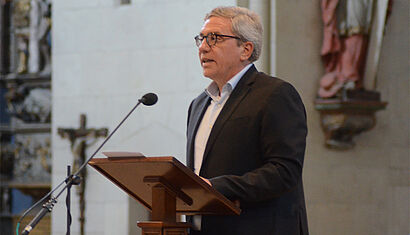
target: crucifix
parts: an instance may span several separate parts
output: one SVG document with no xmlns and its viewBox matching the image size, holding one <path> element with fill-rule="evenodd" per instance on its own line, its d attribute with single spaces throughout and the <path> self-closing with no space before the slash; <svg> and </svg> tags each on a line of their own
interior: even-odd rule
<svg viewBox="0 0 410 235">
<path fill-rule="evenodd" d="M 74 158 L 73 163 L 72 172 L 76 172 L 83 163 L 87 160 L 86 155 L 86 148 L 91 145 L 95 143 L 99 137 L 106 137 L 108 133 L 108 128 L 101 128 L 97 129 L 93 128 L 86 128 L 86 115 L 81 113 L 80 118 L 80 126 L 78 129 L 70 128 L 58 128 L 58 133 L 62 138 L 66 138 L 70 141 L 70 145 L 72 153 Z M 85 189 L 87 173 L 86 170 L 88 168 L 84 168 L 82 172 L 78 175 L 83 179 L 81 184 L 77 188 L 77 193 L 79 197 L 80 213 L 79 222 L 80 220 L 80 234 L 84 235 L 85 215 Z"/>
</svg>

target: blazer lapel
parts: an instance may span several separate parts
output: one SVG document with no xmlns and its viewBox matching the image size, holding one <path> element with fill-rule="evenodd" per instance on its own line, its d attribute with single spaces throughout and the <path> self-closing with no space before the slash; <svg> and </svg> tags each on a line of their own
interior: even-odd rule
<svg viewBox="0 0 410 235">
<path fill-rule="evenodd" d="M 226 122 L 230 117 L 234 111 L 249 92 L 251 83 L 254 81 L 254 77 L 258 71 L 256 69 L 254 64 L 244 75 L 238 83 L 234 90 L 231 94 L 220 113 L 212 128 L 204 153 L 202 166 L 204 166 L 209 153 L 213 146 L 221 130 Z"/>
<path fill-rule="evenodd" d="M 192 106 L 192 110 L 190 111 L 190 115 L 194 115 L 191 117 L 189 117 L 189 123 L 187 137 L 188 142 L 187 145 L 188 149 L 187 154 L 188 154 L 187 159 L 187 165 L 190 169 L 194 170 L 194 148 L 195 138 L 199 125 L 206 110 L 210 102 L 210 98 L 204 93 L 202 93 L 198 99 L 194 102 Z"/>
</svg>

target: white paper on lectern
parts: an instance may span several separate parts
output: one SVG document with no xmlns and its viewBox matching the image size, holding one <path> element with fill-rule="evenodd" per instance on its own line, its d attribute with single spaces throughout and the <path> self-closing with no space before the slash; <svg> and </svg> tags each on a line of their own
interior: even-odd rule
<svg viewBox="0 0 410 235">
<path fill-rule="evenodd" d="M 103 154 L 109 158 L 113 158 L 130 157 L 145 157 L 142 153 L 138 152 L 102 152 Z"/>
</svg>

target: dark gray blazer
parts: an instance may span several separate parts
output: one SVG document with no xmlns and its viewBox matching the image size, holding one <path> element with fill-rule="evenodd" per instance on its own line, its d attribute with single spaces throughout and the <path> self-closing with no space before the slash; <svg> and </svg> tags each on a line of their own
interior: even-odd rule
<svg viewBox="0 0 410 235">
<path fill-rule="evenodd" d="M 269 235 L 273 234 L 284 235 L 308 234 L 308 227 L 302 180 L 302 170 L 304 158 L 307 130 L 305 109 L 300 97 L 292 85 L 284 81 L 259 72 L 252 66 L 241 79 L 227 101 L 219 115 L 211 131 L 204 154 L 202 166 L 200 170 L 200 176 L 210 179 L 213 187 L 218 191 L 231 200 L 240 200 L 242 212 L 240 216 L 203 216 L 201 234 L 212 235 L 224 234 L 245 235 Z M 194 142 L 197 130 L 203 115 L 211 99 L 203 92 L 190 105 L 188 116 L 187 139 L 187 164 L 192 170 L 194 165 Z"/>
</svg>

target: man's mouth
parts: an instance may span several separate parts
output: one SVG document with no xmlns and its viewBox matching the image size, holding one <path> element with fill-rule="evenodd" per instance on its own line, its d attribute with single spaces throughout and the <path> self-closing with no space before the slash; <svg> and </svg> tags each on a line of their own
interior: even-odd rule
<svg viewBox="0 0 410 235">
<path fill-rule="evenodd" d="M 214 60 L 205 58 L 203 59 L 201 59 L 201 64 L 203 65 L 208 63 L 215 62 Z"/>
</svg>

